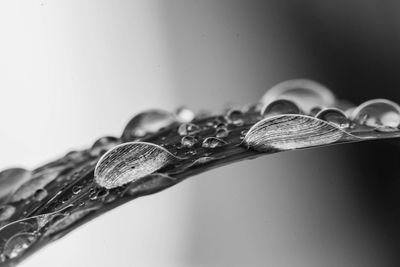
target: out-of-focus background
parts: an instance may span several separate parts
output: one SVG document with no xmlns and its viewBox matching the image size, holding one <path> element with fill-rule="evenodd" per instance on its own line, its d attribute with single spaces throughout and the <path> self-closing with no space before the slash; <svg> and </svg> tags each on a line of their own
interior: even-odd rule
<svg viewBox="0 0 400 267">
<path fill-rule="evenodd" d="M 258 100 L 269 87 L 282 80 L 305 77 L 324 83 L 339 97 L 358 103 L 371 98 L 388 98 L 400 103 L 400 1 L 363 0 L 331 1 L 312 0 L 290 1 L 275 0 L 211 1 L 178 0 L 114 1 L 0 1 L 0 168 L 19 166 L 32 168 L 64 154 L 67 150 L 85 147 L 102 135 L 119 135 L 127 122 L 136 112 L 155 107 L 171 110 L 183 104 L 195 110 L 221 108 L 224 103 L 244 104 Z M 21 266 L 305 266 L 397 266 L 399 241 L 400 181 L 396 171 L 399 146 L 396 142 L 376 142 L 278 154 L 220 168 L 190 179 L 161 193 L 135 200 L 92 221 L 28 259 Z"/>
</svg>

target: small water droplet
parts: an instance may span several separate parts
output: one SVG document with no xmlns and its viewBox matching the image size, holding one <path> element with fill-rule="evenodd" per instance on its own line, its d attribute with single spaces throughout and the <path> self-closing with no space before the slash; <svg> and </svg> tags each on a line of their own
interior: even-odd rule
<svg viewBox="0 0 400 267">
<path fill-rule="evenodd" d="M 34 234 L 26 233 L 20 233 L 11 237 L 5 244 L 3 250 L 4 255 L 8 258 L 11 259 L 18 257 L 28 248 L 30 247 L 30 246 L 37 238 Z"/>
<path fill-rule="evenodd" d="M 228 111 L 226 117 L 229 122 L 237 126 L 239 126 L 243 125 L 244 122 L 243 117 L 243 112 L 240 110 L 236 109 L 232 109 Z"/>
<path fill-rule="evenodd" d="M 347 117 L 341 110 L 334 108 L 327 108 L 322 110 L 314 117 L 329 122 L 341 128 L 348 128 L 350 125 L 350 121 Z"/>
<path fill-rule="evenodd" d="M 227 144 L 228 143 L 223 140 L 215 137 L 209 137 L 203 140 L 202 147 L 207 148 L 214 148 L 223 146 Z"/>
<path fill-rule="evenodd" d="M 82 189 L 82 187 L 78 185 L 76 185 L 72 187 L 72 193 L 75 194 L 75 195 L 80 193 Z"/>
<path fill-rule="evenodd" d="M 389 100 L 383 99 L 374 99 L 365 102 L 356 108 L 351 115 L 351 119 L 358 124 L 363 125 L 370 127 L 376 128 L 382 131 L 390 131 L 394 130 L 399 127 L 400 123 L 400 107 L 395 103 Z"/>
<path fill-rule="evenodd" d="M 89 199 L 92 200 L 96 200 L 97 198 L 97 190 L 95 188 L 91 188 L 89 191 Z"/>
<path fill-rule="evenodd" d="M 314 81 L 305 79 L 295 79 L 282 82 L 274 86 L 266 92 L 261 101 L 265 106 L 272 102 L 278 99 L 285 99 L 290 100 L 297 104 L 300 108 L 303 111 L 307 114 L 309 114 L 312 108 L 316 106 L 323 107 L 332 107 L 335 102 L 335 97 L 331 91 L 326 87 Z"/>
<path fill-rule="evenodd" d="M 94 143 L 90 150 L 90 155 L 93 156 L 99 156 L 107 151 L 113 147 L 121 143 L 118 138 L 109 136 L 107 136 L 99 139 Z"/>
<path fill-rule="evenodd" d="M 3 221 L 8 220 L 15 212 L 16 208 L 14 206 L 10 205 L 3 205 L 1 206 L 0 207 L 0 222 Z"/>
<path fill-rule="evenodd" d="M 191 123 L 183 123 L 179 126 L 178 130 L 178 134 L 182 136 L 191 135 L 193 135 L 197 133 L 201 130 L 199 126 L 195 124 Z"/>
<path fill-rule="evenodd" d="M 37 190 L 36 191 L 33 196 L 33 199 L 36 201 L 40 201 L 47 197 L 48 195 L 48 191 L 46 189 L 42 188 L 41 188 Z"/>
<path fill-rule="evenodd" d="M 293 102 L 289 100 L 283 99 L 278 99 L 268 104 L 262 109 L 261 114 L 264 118 L 271 117 L 276 115 L 291 114 L 300 114 L 301 112 L 298 106 Z"/>
<path fill-rule="evenodd" d="M 166 127 L 170 125 L 176 121 L 176 119 L 174 115 L 168 112 L 160 110 L 150 110 L 139 114 L 132 118 L 125 128 L 121 137 L 124 142 L 132 141 L 149 134 L 158 132 L 161 129 Z"/>
<path fill-rule="evenodd" d="M 182 136 L 181 142 L 182 146 L 190 148 L 194 146 L 195 145 L 197 141 L 195 137 L 191 136 L 184 136 L 183 138 Z"/>
<path fill-rule="evenodd" d="M 225 128 L 218 128 L 216 131 L 216 137 L 219 138 L 224 138 L 228 136 L 229 135 L 229 131 Z"/>
<path fill-rule="evenodd" d="M 181 107 L 177 109 L 176 114 L 178 121 L 182 123 L 188 123 L 192 121 L 195 117 L 195 115 L 193 111 L 185 107 Z"/>
</svg>

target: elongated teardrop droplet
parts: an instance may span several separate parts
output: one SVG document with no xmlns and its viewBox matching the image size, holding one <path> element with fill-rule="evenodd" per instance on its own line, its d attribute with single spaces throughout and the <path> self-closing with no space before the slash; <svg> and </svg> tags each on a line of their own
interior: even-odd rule
<svg viewBox="0 0 400 267">
<path fill-rule="evenodd" d="M 374 99 L 365 102 L 353 110 L 351 117 L 351 119 L 358 124 L 376 128 L 383 131 L 388 130 L 388 131 L 393 130 L 399 127 L 400 123 L 400 107 L 395 103 L 389 100 L 383 99 Z"/>
<path fill-rule="evenodd" d="M 262 98 L 260 102 L 266 105 L 278 99 L 285 99 L 290 100 L 297 104 L 300 108 L 302 110 L 308 114 L 310 113 L 311 109 L 317 106 L 322 107 L 330 107 L 334 105 L 335 101 L 335 97 L 331 91 L 326 87 L 314 81 L 305 79 L 295 79 L 282 82 L 269 89 Z"/>
<path fill-rule="evenodd" d="M 209 137 L 203 140 L 202 147 L 207 148 L 214 148 L 223 146 L 227 144 L 227 142 L 219 138 L 213 137 Z"/>
<path fill-rule="evenodd" d="M 141 142 L 132 142 L 119 145 L 105 153 L 97 164 L 94 172 L 95 180 L 99 185 L 108 189 L 114 188 L 139 179 L 160 169 L 178 159 L 163 147 L 151 143 Z"/>
<path fill-rule="evenodd" d="M 168 126 L 176 121 L 176 119 L 174 115 L 168 112 L 160 110 L 151 110 L 144 112 L 137 115 L 132 118 L 125 128 L 121 137 L 124 142 L 132 141 L 144 136 L 147 134 L 158 132 L 160 129 Z"/>
<path fill-rule="evenodd" d="M 334 108 L 328 108 L 320 111 L 315 117 L 322 120 L 329 122 L 341 128 L 348 128 L 350 125 L 350 121 L 347 117 L 341 110 Z"/>
<path fill-rule="evenodd" d="M 31 171 L 21 168 L 9 168 L 11 169 L 7 169 L 0 172 L 0 202 L 5 199 L 7 198 L 17 190 L 22 184 L 26 182 L 30 179 L 32 175 Z"/>
<path fill-rule="evenodd" d="M 191 136 L 183 136 L 181 140 L 181 144 L 185 147 L 189 148 L 193 147 L 196 143 L 197 141 L 195 137 Z"/>
<path fill-rule="evenodd" d="M 333 143 L 339 140 L 346 133 L 334 126 L 324 121 L 311 117 L 303 115 L 280 115 L 265 119 L 255 124 L 247 133 L 243 141 L 248 147 L 258 151 L 264 152 L 274 150 L 287 150 L 317 146 Z"/>
<path fill-rule="evenodd" d="M 293 102 L 289 100 L 283 99 L 278 99 L 268 104 L 262 109 L 261 113 L 264 118 L 265 118 L 277 115 L 290 114 L 300 114 L 301 112 L 298 106 Z"/>
<path fill-rule="evenodd" d="M 37 236 L 33 234 L 29 233 L 21 233 L 16 235 L 15 235 L 8 240 L 7 241 L 4 246 L 3 251 L 4 255 L 9 259 L 12 259 L 21 255 L 24 251 L 30 247 L 33 242 L 37 239 Z"/>
</svg>

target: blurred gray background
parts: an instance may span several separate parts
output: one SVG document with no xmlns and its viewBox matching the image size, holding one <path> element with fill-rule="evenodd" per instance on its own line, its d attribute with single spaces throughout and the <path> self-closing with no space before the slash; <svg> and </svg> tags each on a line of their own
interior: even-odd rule
<svg viewBox="0 0 400 267">
<path fill-rule="evenodd" d="M 387 98 L 400 102 L 399 54 L 400 6 L 398 1 L 361 0 L 343 1 L 302 0 L 234 1 L 155 0 L 137 1 L 0 1 L 0 124 L 0 168 L 15 166 L 35 167 L 70 150 L 85 147 L 102 135 L 119 135 L 127 122 L 135 113 L 154 107 L 172 110 L 183 104 L 195 110 L 207 109 L 218 110 L 226 103 L 245 104 L 257 101 L 269 87 L 283 80 L 304 77 L 324 83 L 339 97 L 358 103 L 371 98 Z M 294 266 L 396 266 L 399 240 L 399 179 L 395 169 L 400 147 L 395 143 L 378 142 L 277 154 L 220 168 L 193 178 L 163 192 L 128 203 L 85 225 L 27 260 L 21 266 Z"/>
</svg>

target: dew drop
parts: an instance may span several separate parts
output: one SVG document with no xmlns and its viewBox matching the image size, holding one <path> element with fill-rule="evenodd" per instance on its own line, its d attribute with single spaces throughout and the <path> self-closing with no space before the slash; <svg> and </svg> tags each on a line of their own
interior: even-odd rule
<svg viewBox="0 0 400 267">
<path fill-rule="evenodd" d="M 327 108 L 322 110 L 314 117 L 329 122 L 341 128 L 348 128 L 350 125 L 350 121 L 347 117 L 341 110 L 334 108 Z"/>
<path fill-rule="evenodd" d="M 239 126 L 243 125 L 244 122 L 243 117 L 243 112 L 241 110 L 235 109 L 230 109 L 227 113 L 226 117 L 229 122 L 237 126 Z"/>
<path fill-rule="evenodd" d="M 185 107 L 181 107 L 177 109 L 176 114 L 177 120 L 182 123 L 188 123 L 192 121 L 195 117 L 195 115 L 193 111 Z"/>
<path fill-rule="evenodd" d="M 312 108 L 316 106 L 323 107 L 330 107 L 334 105 L 335 101 L 335 97 L 331 91 L 326 87 L 314 81 L 305 79 L 295 79 L 282 82 L 274 86 L 265 93 L 260 102 L 266 105 L 278 99 L 285 99 L 290 100 L 297 104 L 306 114 L 309 114 Z"/>
<path fill-rule="evenodd" d="M 119 145 L 105 153 L 97 164 L 94 173 L 96 182 L 101 186 L 110 189 L 139 179 L 179 159 L 163 147 L 151 143 L 141 142 L 132 142 Z"/>
<path fill-rule="evenodd" d="M 261 114 L 264 118 L 265 118 L 277 115 L 290 114 L 299 114 L 301 113 L 299 107 L 293 102 L 289 100 L 285 99 L 278 99 L 268 104 L 262 109 Z"/>
<path fill-rule="evenodd" d="M 91 156 L 99 156 L 107 151 L 113 147 L 121 143 L 118 138 L 109 136 L 105 136 L 107 137 L 102 137 L 95 142 L 92 146 L 90 150 L 90 152 Z"/>
<path fill-rule="evenodd" d="M 354 110 L 351 116 L 351 119 L 358 124 L 376 128 L 383 131 L 389 131 L 394 130 L 399 127 L 400 123 L 400 107 L 395 103 L 389 100 L 383 99 L 374 99 L 365 102 L 354 109 Z"/>
<path fill-rule="evenodd" d="M 5 244 L 3 250 L 4 255 L 8 258 L 11 259 L 18 257 L 27 249 L 31 246 L 31 245 L 37 238 L 38 237 L 33 234 L 27 233 L 20 233 L 11 237 Z"/>
<path fill-rule="evenodd" d="M 195 137 L 191 136 L 184 136 L 183 138 L 182 136 L 181 142 L 182 146 L 189 148 L 193 147 L 196 143 L 197 141 Z"/>
<path fill-rule="evenodd" d="M 40 201 L 47 197 L 48 195 L 48 191 L 46 189 L 42 188 L 41 188 L 37 190 L 36 191 L 33 196 L 33 199 L 36 201 Z"/>
<path fill-rule="evenodd" d="M 0 207 L 0 222 L 3 221 L 7 220 L 15 213 L 16 209 L 14 206 L 10 205 L 3 205 L 1 206 Z"/>
<path fill-rule="evenodd" d="M 223 140 L 215 137 L 209 137 L 203 140 L 202 147 L 207 148 L 214 148 L 223 146 L 227 144 L 228 143 Z"/>
<path fill-rule="evenodd" d="M 216 131 L 216 137 L 219 138 L 224 138 L 228 136 L 229 135 L 229 131 L 225 128 L 221 128 L 223 127 L 219 128 Z"/>
<path fill-rule="evenodd" d="M 22 184 L 26 182 L 30 179 L 32 175 L 31 171 L 21 168 L 10 168 L 4 170 L 0 172 L 0 199 L 1 201 L 5 200 L 11 196 Z"/>
<path fill-rule="evenodd" d="M 124 142 L 133 141 L 146 135 L 158 132 L 161 129 L 166 127 L 170 125 L 176 121 L 176 119 L 174 115 L 168 112 L 160 110 L 151 110 L 144 112 L 137 115 L 132 118 L 125 128 L 121 137 Z"/>
<path fill-rule="evenodd" d="M 178 130 L 178 134 L 182 136 L 191 135 L 193 135 L 197 133 L 201 130 L 199 126 L 195 124 L 191 123 L 183 123 L 179 126 Z"/>
<path fill-rule="evenodd" d="M 75 195 L 80 193 L 82 189 L 82 187 L 78 185 L 76 185 L 72 187 L 72 193 Z"/>
</svg>

